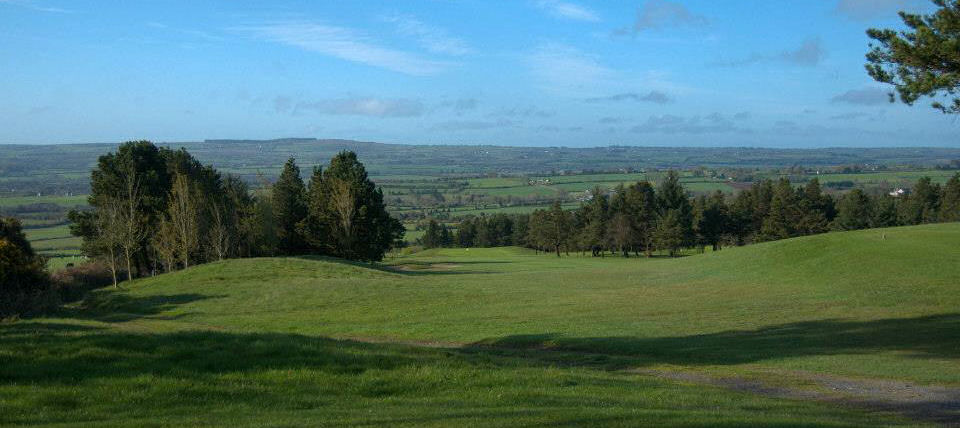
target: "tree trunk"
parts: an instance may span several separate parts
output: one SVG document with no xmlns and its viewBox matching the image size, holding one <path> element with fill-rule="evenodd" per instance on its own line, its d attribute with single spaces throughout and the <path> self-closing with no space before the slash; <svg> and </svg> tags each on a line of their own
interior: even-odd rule
<svg viewBox="0 0 960 428">
<path fill-rule="evenodd" d="M 132 281 L 132 270 L 131 257 L 130 253 L 129 248 L 125 247 L 124 252 L 126 263 L 127 275 L 127 279 L 128 281 Z"/>
<path fill-rule="evenodd" d="M 110 267 L 112 276 L 113 286 L 116 288 L 118 288 L 117 270 L 114 250 L 111 248 L 109 249 L 110 263 Z"/>
</svg>

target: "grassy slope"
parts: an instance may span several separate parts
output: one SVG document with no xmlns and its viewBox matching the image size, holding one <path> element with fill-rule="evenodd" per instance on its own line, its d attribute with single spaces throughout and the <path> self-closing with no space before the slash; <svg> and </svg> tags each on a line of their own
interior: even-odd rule
<svg viewBox="0 0 960 428">
<path fill-rule="evenodd" d="M 789 425 L 801 418 L 813 425 L 861 425 L 877 422 L 864 414 L 816 404 L 762 398 L 707 387 L 678 384 L 606 369 L 637 367 L 752 376 L 788 382 L 797 372 L 960 385 L 960 291 L 958 253 L 960 223 L 832 234 L 730 249 L 683 259 L 635 259 L 544 256 L 516 248 L 431 251 L 389 262 L 411 271 L 400 273 L 331 261 L 299 259 L 251 259 L 216 263 L 131 284 L 128 291 L 98 293 L 97 308 L 64 312 L 62 317 L 0 326 L 0 423 L 86 420 L 137 423 L 148 419 L 187 424 L 199 407 L 224 422 L 271 423 L 329 422 L 438 424 L 468 423 L 478 417 L 491 424 L 549 423 L 594 421 L 691 425 L 759 423 Z M 438 349 L 335 341 L 323 337 L 494 344 L 496 348 Z M 541 352 L 542 347 L 570 352 Z"/>
</svg>

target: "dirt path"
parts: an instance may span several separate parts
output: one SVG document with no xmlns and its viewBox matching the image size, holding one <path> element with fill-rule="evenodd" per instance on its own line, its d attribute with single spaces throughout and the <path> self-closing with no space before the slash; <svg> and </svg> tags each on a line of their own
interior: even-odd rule
<svg viewBox="0 0 960 428">
<path fill-rule="evenodd" d="M 960 388 L 920 385 L 902 381 L 875 379 L 857 379 L 807 372 L 792 372 L 782 373 L 804 386 L 786 386 L 744 377 L 720 377 L 698 372 L 656 370 L 652 369 L 630 369 L 626 372 L 674 381 L 715 386 L 741 392 L 752 393 L 767 397 L 796 400 L 814 400 L 845 407 L 897 414 L 919 422 L 933 423 L 950 427 L 960 427 Z M 394 344 L 418 347 L 457 349 L 475 348 L 495 350 L 499 348 L 486 345 L 480 346 L 460 343 L 425 341 L 402 341 L 386 339 L 354 338 L 346 339 L 369 343 Z M 564 350 L 536 349 L 536 352 L 571 352 Z M 516 348 L 502 348 L 512 350 Z"/>
<path fill-rule="evenodd" d="M 950 388 L 938 386 L 924 386 L 901 381 L 870 379 L 854 379 L 804 372 L 793 372 L 789 374 L 813 385 L 812 388 L 789 387 L 773 385 L 757 380 L 734 377 L 715 377 L 701 373 L 679 372 L 643 369 L 635 369 L 630 372 L 666 379 L 698 384 L 704 384 L 776 398 L 823 401 L 842 406 L 895 413 L 917 421 L 930 422 L 952 427 L 960 427 L 960 388 Z"/>
</svg>

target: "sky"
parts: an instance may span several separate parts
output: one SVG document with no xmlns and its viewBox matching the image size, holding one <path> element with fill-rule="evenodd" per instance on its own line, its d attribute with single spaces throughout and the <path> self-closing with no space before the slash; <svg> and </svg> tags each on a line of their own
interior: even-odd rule
<svg viewBox="0 0 960 428">
<path fill-rule="evenodd" d="M 874 82 L 864 71 L 868 27 L 900 28 L 897 10 L 929 12 L 933 6 L 925 0 L 646 0 L 589 2 L 585 0 L 257 1 L 146 1 L 0 0 L 0 143 L 85 143 L 148 139 L 159 142 L 296 137 L 337 138 L 408 144 L 477 144 L 580 147 L 618 145 L 671 146 L 831 147 L 842 146 L 960 146 L 960 120 L 931 109 L 929 99 L 910 106 L 888 103 L 889 88 Z"/>
</svg>

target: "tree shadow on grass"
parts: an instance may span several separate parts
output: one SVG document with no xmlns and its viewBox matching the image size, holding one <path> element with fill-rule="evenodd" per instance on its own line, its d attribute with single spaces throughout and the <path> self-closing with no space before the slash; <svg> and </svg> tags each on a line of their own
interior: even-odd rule
<svg viewBox="0 0 960 428">
<path fill-rule="evenodd" d="M 479 350 L 534 351 L 529 355 L 553 363 L 579 365 L 595 365 L 614 369 L 662 363 L 691 366 L 702 365 L 733 365 L 751 363 L 766 360 L 808 356 L 846 354 L 864 354 L 887 351 L 905 352 L 915 358 L 935 358 L 960 359 L 960 314 L 942 314 L 929 316 L 868 321 L 824 320 L 800 322 L 771 326 L 753 330 L 735 330 L 700 335 L 647 338 L 627 337 L 569 337 L 558 334 L 517 335 L 480 341 L 468 347 Z M 563 355 L 565 352 L 578 355 Z"/>
<path fill-rule="evenodd" d="M 0 370 L 0 383 L 19 382 L 43 383 L 119 377 L 135 377 L 146 374 L 197 377 L 235 372 L 308 368 L 339 373 L 358 374 L 371 369 L 387 370 L 424 362 L 438 351 L 410 352 L 410 347 L 371 344 L 292 334 L 270 333 L 244 334 L 203 331 L 193 331 L 158 334 L 144 334 L 121 332 L 107 328 L 67 324 L 23 322 L 0 325 L 0 349 L 15 350 L 3 358 Z M 30 350 L 40 350 L 49 357 L 37 360 Z"/>
<path fill-rule="evenodd" d="M 144 318 L 163 320 L 172 320 L 180 318 L 189 314 L 181 314 L 170 316 L 159 315 L 179 306 L 199 301 L 228 297 L 224 295 L 206 295 L 194 293 L 189 293 L 135 297 L 122 291 L 105 290 L 95 293 L 91 293 L 78 305 L 62 307 L 56 315 L 68 318 L 95 320 L 107 322 L 124 322 Z"/>
<path fill-rule="evenodd" d="M 435 275 L 494 274 L 498 272 L 457 269 L 456 267 L 467 265 L 490 264 L 504 264 L 512 262 L 500 261 L 434 261 L 430 262 L 416 261 L 412 261 L 403 263 L 387 264 L 355 261 L 323 256 L 301 256 L 300 258 L 307 260 L 322 261 L 347 265 L 389 273 L 410 276 Z M 411 268 L 403 268 L 408 265 Z"/>
<path fill-rule="evenodd" d="M 534 367 L 571 367 L 605 370 L 664 363 L 690 366 L 740 364 L 778 358 L 887 351 L 907 351 L 918 357 L 960 358 L 960 313 L 935 316 L 860 322 L 836 320 L 794 323 L 746 331 L 734 331 L 679 337 L 647 338 L 614 337 L 570 338 L 555 334 L 506 336 L 459 348 L 430 348 L 407 345 L 376 344 L 284 333 L 240 333 L 201 331 L 144 334 L 76 324 L 26 321 L 0 325 L 0 382 L 0 386 L 30 385 L 55 391 L 65 385 L 82 385 L 87 382 L 123 385 L 145 381 L 190 382 L 179 387 L 189 396 L 191 391 L 211 384 L 211 396 L 197 395 L 212 406 L 225 400 L 260 406 L 291 406 L 291 394 L 297 400 L 317 400 L 317 391 L 311 385 L 324 377 L 303 379 L 298 373 L 306 370 L 316 376 L 347 376 L 343 391 L 329 394 L 366 398 L 423 397 L 423 391 L 440 388 L 443 383 L 410 385 L 419 378 L 389 373 L 404 368 L 423 370 L 428 379 L 450 367 L 489 370 Z M 140 308 L 166 308 L 174 302 L 188 303 L 207 297 L 184 295 L 128 303 Z M 955 416 L 952 403 L 919 403 L 905 409 L 925 409 L 931 418 Z M 590 399 L 539 396 L 528 406 L 553 406 L 549 400 L 572 400 L 564 406 L 581 406 Z M 612 388 L 622 389 L 635 387 L 627 377 L 603 380 Z M 492 414 L 468 405 L 465 409 L 476 418 Z M 258 387 L 234 389 L 231 385 L 239 380 Z"/>
</svg>

